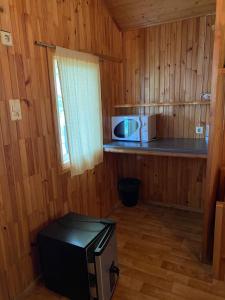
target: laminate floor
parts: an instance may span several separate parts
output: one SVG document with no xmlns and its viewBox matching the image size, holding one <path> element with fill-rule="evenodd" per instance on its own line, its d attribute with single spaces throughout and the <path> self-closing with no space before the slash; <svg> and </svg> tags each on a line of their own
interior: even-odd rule
<svg viewBox="0 0 225 300">
<path fill-rule="evenodd" d="M 120 207 L 110 216 L 118 222 L 117 233 L 118 242 L 119 262 L 121 270 L 121 275 L 113 300 L 220 300 L 225 299 L 225 283 L 216 281 L 212 279 L 211 267 L 200 262 L 199 257 L 201 245 L 202 227 L 202 218 L 201 214 L 168 208 L 141 205 L 133 208 Z M 61 300 L 66 299 L 46 290 L 42 285 L 38 285 L 30 294 L 23 298 L 29 300 Z"/>
</svg>

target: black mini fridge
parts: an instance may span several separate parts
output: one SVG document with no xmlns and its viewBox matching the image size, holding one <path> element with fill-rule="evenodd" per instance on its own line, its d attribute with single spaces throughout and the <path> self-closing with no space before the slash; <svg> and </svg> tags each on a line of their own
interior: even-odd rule
<svg viewBox="0 0 225 300">
<path fill-rule="evenodd" d="M 92 218 L 74 213 L 70 213 L 65 216 L 53 222 L 38 234 L 38 241 L 42 274 L 46 287 L 55 292 L 74 300 L 110 300 L 114 292 L 119 275 L 117 255 L 116 236 L 115 232 L 116 228 L 115 222 L 109 220 Z"/>
</svg>

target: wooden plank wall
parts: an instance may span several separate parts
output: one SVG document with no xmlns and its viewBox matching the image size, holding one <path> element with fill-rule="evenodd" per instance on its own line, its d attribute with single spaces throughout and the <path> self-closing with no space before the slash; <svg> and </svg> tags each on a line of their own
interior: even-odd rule
<svg viewBox="0 0 225 300">
<path fill-rule="evenodd" d="M 214 239 L 213 260 L 213 270 L 214 278 L 225 281 L 225 237 L 224 233 L 225 227 L 225 203 L 223 202 L 217 202 L 216 205 L 216 217 L 215 222 Z"/>
<path fill-rule="evenodd" d="M 103 54 L 117 59 L 122 57 L 122 37 L 101 0 L 80 1 L 76 0 L 0 0 L 0 7 L 4 10 L 0 14 L 0 29 L 12 32 L 14 47 L 8 49 L 0 44 L 0 299 L 5 300 L 11 299 L 22 292 L 39 273 L 36 247 L 30 245 L 36 241 L 36 233 L 52 219 L 65 213 L 70 210 L 92 215 L 107 215 L 115 202 L 115 197 L 114 157 L 107 156 L 104 163 L 93 170 L 72 179 L 67 173 L 59 174 L 57 165 L 55 133 L 53 127 L 53 120 L 50 95 L 46 49 L 34 46 L 34 41 L 38 40 L 56 44 L 63 47 Z M 121 64 L 108 61 L 102 61 L 102 85 L 104 120 L 108 120 L 110 111 L 109 104 L 120 97 L 119 85 L 121 82 Z M 22 121 L 14 122 L 10 120 L 8 100 L 12 98 L 27 99 L 22 104 Z M 113 74 L 113 83 L 108 79 L 109 74 Z"/>
<path fill-rule="evenodd" d="M 202 92 L 211 92 L 211 76 L 213 44 L 213 27 L 215 16 L 207 16 L 155 26 L 143 29 L 125 32 L 123 37 L 125 62 L 124 60 L 125 90 L 125 103 L 130 103 L 134 104 L 139 103 L 143 104 L 158 103 L 190 102 L 200 100 Z M 195 126 L 201 126 L 205 127 L 209 122 L 209 105 L 185 106 L 176 106 L 139 109 L 140 113 L 161 113 L 158 124 L 158 135 L 164 137 L 176 137 L 201 138 L 205 135 L 196 135 L 195 130 Z M 137 112 L 137 109 L 119 109 L 117 113 L 128 113 Z"/>
<path fill-rule="evenodd" d="M 102 79 L 102 86 L 105 87 L 102 92 L 102 96 L 105 101 L 103 101 L 103 121 L 104 139 L 110 141 L 112 136 L 111 133 L 111 117 L 114 113 L 114 108 L 113 110 L 114 105 L 121 103 L 124 99 L 123 88 L 123 63 L 118 63 L 106 61 L 101 62 L 101 73 L 103 74 Z"/>
<path fill-rule="evenodd" d="M 211 123 L 210 138 L 208 159 L 207 168 L 205 202 L 204 232 L 203 259 L 207 261 L 211 260 L 212 256 L 213 242 L 213 238 L 215 215 L 215 209 L 216 205 L 218 188 L 219 184 L 220 170 L 225 168 L 225 149 L 224 145 L 225 139 L 224 125 L 225 117 L 225 75 L 219 70 L 225 67 L 225 4 L 225 0 L 217 0 L 216 24 L 215 27 L 215 37 L 213 61 L 212 84 L 212 100 L 210 114 L 210 125 Z"/>
<path fill-rule="evenodd" d="M 215 16 L 207 16 L 155 26 L 123 33 L 124 73 L 124 86 L 125 98 L 123 104 L 136 104 L 189 102 L 199 100 L 201 92 L 211 92 L 211 79 L 212 57 L 214 36 L 212 29 Z M 155 202 L 165 205 L 172 205 L 190 209 L 202 211 L 204 206 L 202 196 L 205 185 L 206 160 L 166 157 L 144 157 L 128 155 L 120 155 L 118 165 L 118 177 L 133 176 L 142 179 L 141 200 L 147 203 Z M 195 126 L 200 125 L 204 127 L 209 123 L 209 105 L 186 106 L 177 106 L 146 108 L 125 108 L 115 109 L 114 114 L 133 114 L 142 113 L 151 114 L 155 113 L 160 114 L 157 126 L 159 137 L 198 138 L 204 138 L 204 134 L 196 136 L 195 131 Z"/>
<path fill-rule="evenodd" d="M 202 159 L 198 159 L 166 157 L 154 156 L 124 155 L 120 154 L 117 159 L 118 167 L 118 178 L 127 177 L 134 177 L 141 180 L 140 195 L 140 200 L 146 203 L 153 203 L 165 206 L 171 206 L 196 211 L 202 211 L 203 207 L 203 197 L 202 197 L 204 186 L 206 162 Z"/>
</svg>

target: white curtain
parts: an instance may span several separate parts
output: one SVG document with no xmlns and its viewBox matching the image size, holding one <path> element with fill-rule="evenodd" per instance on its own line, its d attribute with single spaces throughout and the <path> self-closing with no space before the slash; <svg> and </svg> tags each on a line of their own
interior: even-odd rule
<svg viewBox="0 0 225 300">
<path fill-rule="evenodd" d="M 68 148 L 70 160 L 71 176 L 82 174 L 87 170 L 92 168 L 103 161 L 103 138 L 102 119 L 101 96 L 100 75 L 99 58 L 93 55 L 88 54 L 57 47 L 55 53 L 54 58 L 57 62 L 59 74 L 66 125 L 68 142 Z"/>
</svg>

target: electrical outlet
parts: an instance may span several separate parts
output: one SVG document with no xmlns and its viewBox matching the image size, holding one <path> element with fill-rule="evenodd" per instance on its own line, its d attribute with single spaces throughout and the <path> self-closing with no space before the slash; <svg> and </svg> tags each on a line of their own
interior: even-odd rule
<svg viewBox="0 0 225 300">
<path fill-rule="evenodd" d="M 208 101 L 210 101 L 211 97 L 211 93 L 205 92 L 203 93 L 201 93 L 201 100 Z"/>
<path fill-rule="evenodd" d="M 12 35 L 10 32 L 2 31 L 0 31 L 1 43 L 6 46 L 13 46 Z"/>
<path fill-rule="evenodd" d="M 196 134 L 203 134 L 203 127 L 201 126 L 196 126 Z"/>
</svg>

